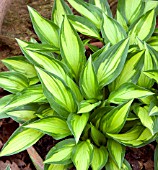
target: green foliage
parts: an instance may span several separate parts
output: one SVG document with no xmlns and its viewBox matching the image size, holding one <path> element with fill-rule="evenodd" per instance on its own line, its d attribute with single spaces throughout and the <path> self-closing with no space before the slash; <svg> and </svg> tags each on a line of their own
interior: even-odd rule
<svg viewBox="0 0 158 170">
<path fill-rule="evenodd" d="M 17 40 L 24 56 L 16 56 L 1 60 L 10 71 L 0 73 L 0 86 L 12 94 L 10 94 L 0 99 L 0 118 L 5 118 L 10 117 L 22 125 L 13 133 L 0 152 L 0 156 L 6 156 L 18 153 L 26 149 L 35 143 L 45 134 L 49 135 L 56 140 L 60 140 L 48 153 L 46 157 L 44 170 L 67 170 L 74 166 L 79 170 L 88 170 L 90 166 L 94 170 L 100 170 L 104 168 L 107 170 L 132 170 L 129 164 L 124 158 L 126 146 L 135 147 L 145 146 L 158 138 L 158 47 L 158 29 L 155 28 L 156 24 L 156 17 L 158 13 L 158 5 L 157 1 L 131 0 L 118 0 L 118 5 L 115 18 L 112 14 L 107 0 L 90 0 L 88 4 L 82 0 L 68 0 L 71 6 L 78 11 L 81 15 L 74 15 L 67 3 L 63 0 L 55 0 L 51 20 L 45 19 L 36 11 L 30 7 L 28 7 L 34 29 L 41 43 L 39 43 L 32 39 L 28 42 Z M 157 169 L 158 149 L 156 146 L 155 155 L 155 170 Z M 92 39 L 100 43 L 102 47 L 97 47 L 90 43 Z M 88 39 L 80 39 L 80 33 L 88 37 Z M 91 54 L 86 53 L 90 48 Z"/>
</svg>

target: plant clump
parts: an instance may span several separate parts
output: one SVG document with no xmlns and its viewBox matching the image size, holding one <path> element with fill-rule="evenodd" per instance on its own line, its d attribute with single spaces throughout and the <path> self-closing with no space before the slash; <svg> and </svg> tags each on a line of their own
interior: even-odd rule
<svg viewBox="0 0 158 170">
<path fill-rule="evenodd" d="M 94 170 L 100 170 L 105 167 L 106 170 L 132 170 L 131 166 L 124 157 L 126 146 L 131 147 L 142 147 L 158 139 L 158 92 L 157 88 L 158 80 L 158 29 L 156 29 L 156 17 L 158 13 L 158 2 L 150 0 L 118 0 L 118 3 L 115 18 L 112 14 L 107 0 L 91 0 L 87 3 L 82 0 L 68 0 L 69 4 L 82 15 L 74 15 L 70 8 L 64 0 L 55 0 L 51 20 L 43 18 L 37 11 L 30 7 L 28 8 L 34 29 L 39 38 L 39 42 L 32 38 L 27 42 L 17 39 L 24 56 L 16 56 L 1 60 L 10 71 L 0 73 L 0 86 L 11 93 L 0 99 L 0 118 L 5 118 L 10 117 L 22 125 L 13 133 L 0 152 L 0 156 L 6 156 L 18 153 L 28 148 L 34 144 L 45 134 L 49 135 L 56 140 L 60 140 L 48 153 L 45 160 L 45 170 L 65 170 L 75 166 L 77 170 L 88 170 L 90 166 Z M 102 43 L 103 47 L 99 48 L 91 44 L 92 39 Z M 86 56 L 86 46 L 92 51 L 90 56 Z M 158 160 L 158 148 L 155 151 L 155 162 Z M 80 39 L 80 34 L 84 35 L 89 38 L 84 40 Z M 158 169 L 158 165 L 155 163 L 155 170 Z"/>
</svg>

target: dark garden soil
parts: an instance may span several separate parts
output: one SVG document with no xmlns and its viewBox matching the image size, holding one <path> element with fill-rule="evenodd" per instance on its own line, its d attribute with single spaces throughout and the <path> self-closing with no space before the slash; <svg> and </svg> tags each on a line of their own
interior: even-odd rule
<svg viewBox="0 0 158 170">
<path fill-rule="evenodd" d="M 37 39 L 36 35 L 35 35 L 28 15 L 27 6 L 25 5 L 29 5 L 36 9 L 46 18 L 50 18 L 50 13 L 53 2 L 53 0 L 14 0 L 4 20 L 4 23 L 2 29 L 2 34 L 0 34 L 0 60 L 4 58 L 21 54 L 21 52 L 14 38 L 17 38 L 28 41 L 32 37 Z M 155 142 L 144 147 L 138 149 L 128 148 L 127 147 L 126 158 L 130 163 L 133 169 L 134 170 L 154 170 L 153 155 L 154 157 Z M 12 170 L 35 170 L 35 169 L 28 155 L 27 151 L 15 155 L 7 157 L 0 158 L 0 170 L 5 170 L 7 164 L 10 164 Z M 0 120 L 0 149 L 1 149 L 14 130 L 19 126 L 16 122 L 8 118 L 6 119 Z M 48 136 L 44 136 L 42 139 L 37 142 L 34 147 L 42 158 L 44 160 L 45 156 L 50 149 L 56 142 L 55 140 Z M 8 93 L 7 92 L 0 89 L 0 98 Z M 5 71 L 6 69 L 0 61 L 0 71 Z"/>
</svg>

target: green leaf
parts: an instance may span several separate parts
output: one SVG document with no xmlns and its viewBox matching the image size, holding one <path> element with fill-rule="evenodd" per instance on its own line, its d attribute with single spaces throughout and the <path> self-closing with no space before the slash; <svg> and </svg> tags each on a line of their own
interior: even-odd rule
<svg viewBox="0 0 158 170">
<path fill-rule="evenodd" d="M 84 17 L 75 15 L 68 15 L 68 17 L 71 23 L 76 30 L 84 35 L 85 35 L 96 38 L 100 40 L 101 40 L 100 33 L 99 34 L 99 29 L 88 19 Z"/>
<path fill-rule="evenodd" d="M 51 44 L 56 47 L 59 47 L 59 39 L 58 26 L 56 25 L 52 22 L 42 17 L 37 11 L 32 8 L 28 6 L 29 13 L 31 18 L 34 29 L 36 33 L 42 42 L 45 43 Z"/>
<path fill-rule="evenodd" d="M 5 144 L 2 149 L 0 153 L 0 157 L 5 156 L 7 156 L 15 154 L 20 152 L 28 148 L 37 142 L 43 135 L 42 133 L 36 130 L 32 129 L 26 129 L 21 126 L 22 127 L 20 127 L 13 133 L 9 139 Z"/>
<path fill-rule="evenodd" d="M 117 142 L 112 139 L 108 139 L 107 146 L 110 156 L 115 163 L 118 167 L 120 170 L 123 164 L 125 153 L 125 147 L 121 145 L 121 144 Z"/>
<path fill-rule="evenodd" d="M 104 13 L 112 18 L 112 13 L 110 9 L 110 5 L 109 5 L 107 0 L 94 0 L 94 2 L 95 6 L 96 6 L 102 10 L 103 13 L 104 11 Z"/>
<path fill-rule="evenodd" d="M 118 6 L 117 8 L 122 16 L 124 17 L 127 23 L 127 25 L 131 25 L 133 22 L 137 20 L 142 13 L 144 9 L 144 2 L 141 1 L 143 0 L 119 0 L 118 2 Z"/>
<path fill-rule="evenodd" d="M 93 158 L 91 164 L 92 170 L 101 170 L 105 165 L 108 159 L 108 154 L 107 149 L 103 146 L 99 147 L 101 148 L 94 147 Z"/>
<path fill-rule="evenodd" d="M 97 146 L 104 146 L 106 143 L 106 139 L 104 135 L 94 126 L 91 124 L 91 136 L 94 142 Z"/>
<path fill-rule="evenodd" d="M 116 13 L 117 19 L 117 21 L 127 33 L 128 30 L 128 26 L 125 18 L 119 10 L 117 9 Z"/>
<path fill-rule="evenodd" d="M 140 76 L 138 80 L 138 85 L 146 88 L 151 88 L 154 83 L 153 80 L 148 77 L 144 74 L 144 71 L 152 70 L 154 69 L 158 69 L 158 56 L 156 51 L 152 48 L 150 48 L 145 42 L 145 47 L 146 51 L 145 52 L 144 65 L 142 71 L 143 71 Z"/>
<path fill-rule="evenodd" d="M 66 137 L 70 135 L 71 135 L 71 133 L 67 125 L 66 121 L 62 120 L 61 118 L 55 117 L 46 117 L 48 118 L 44 118 L 31 123 L 23 127 L 30 128 L 32 128 L 40 131 L 51 136 L 55 139 L 58 140 Z"/>
<path fill-rule="evenodd" d="M 32 104 L 28 104 L 28 105 L 18 107 L 15 109 L 7 112 L 6 114 L 8 115 L 14 120 L 19 123 L 21 123 L 21 124 L 34 118 L 37 117 L 35 114 L 39 106 L 39 105 Z"/>
<path fill-rule="evenodd" d="M 144 126 L 148 128 L 153 135 L 156 133 L 157 133 L 158 130 L 156 125 L 155 122 L 155 120 L 157 124 L 156 118 L 157 120 L 157 118 L 153 116 L 149 116 L 148 109 L 148 107 L 138 107 L 136 110 L 136 114 L 139 118 L 141 122 Z"/>
<path fill-rule="evenodd" d="M 64 0 L 55 0 L 54 3 L 52 11 L 52 19 L 54 23 L 60 27 L 61 27 L 61 26 L 63 20 L 63 16 L 69 14 L 73 13 L 72 12 L 71 10 Z"/>
<path fill-rule="evenodd" d="M 128 115 L 128 114 L 132 101 L 129 101 L 129 102 L 122 105 L 116 107 L 102 117 L 100 124 L 100 128 L 104 134 L 109 133 L 116 133 L 120 132 L 120 131 L 123 127 L 126 121 L 126 119 Z"/>
<path fill-rule="evenodd" d="M 44 166 L 44 170 L 67 170 L 67 169 L 64 165 L 60 164 L 45 164 Z"/>
<path fill-rule="evenodd" d="M 154 152 L 154 170 L 157 170 L 158 168 L 158 145 L 157 143 L 156 148 Z"/>
<path fill-rule="evenodd" d="M 86 125 L 89 118 L 89 113 L 86 113 L 79 115 L 71 113 L 72 114 L 69 114 L 67 121 L 68 126 L 75 138 L 76 143 L 78 143 L 78 142 L 83 131 Z"/>
<path fill-rule="evenodd" d="M 74 139 L 66 139 L 58 143 L 51 149 L 47 155 L 46 160 L 43 162 L 47 164 L 47 163 L 62 164 L 68 164 L 72 162 L 71 160 L 71 156 L 73 148 L 75 147 L 75 143 Z"/>
<path fill-rule="evenodd" d="M 129 46 L 128 39 L 121 41 L 115 45 L 109 48 L 109 49 L 102 53 L 100 55 L 94 62 L 94 66 L 96 71 L 99 84 L 100 88 L 101 88 L 110 83 L 120 74 L 124 66 L 125 61 L 126 59 Z"/>
<path fill-rule="evenodd" d="M 16 93 L 21 91 L 29 86 L 29 83 L 27 78 L 23 75 L 19 73 L 15 72 L 11 72 L 7 71 L 9 72 L 1 72 L 0 75 L 0 87 L 12 93 Z"/>
<path fill-rule="evenodd" d="M 144 13 L 145 13 L 153 9 L 155 9 L 156 15 L 157 13 L 158 2 L 154 0 L 149 0 L 145 2 L 145 4 Z"/>
<path fill-rule="evenodd" d="M 128 131 L 124 133 L 120 134 L 115 134 L 107 133 L 107 135 L 120 143 L 121 143 L 126 146 L 133 147 L 141 147 L 151 142 L 155 139 L 153 135 L 151 133 L 148 128 L 144 128 L 144 126 L 138 125 L 135 126 Z"/>
<path fill-rule="evenodd" d="M 149 11 L 145 14 L 142 16 L 141 17 L 136 23 L 132 24 L 130 28 L 129 28 L 130 44 L 132 44 L 136 43 L 136 37 L 137 37 L 141 40 L 145 41 L 149 39 L 153 33 L 155 28 L 156 22 L 155 10 L 151 10 Z"/>
<path fill-rule="evenodd" d="M 150 78 L 153 79 L 158 83 L 158 70 L 150 70 L 142 72 Z"/>
<path fill-rule="evenodd" d="M 11 170 L 10 166 L 8 165 L 5 170 Z"/>
<path fill-rule="evenodd" d="M 157 100 L 152 100 L 151 102 L 150 100 L 149 112 L 149 116 L 158 116 L 158 107 Z"/>
<path fill-rule="evenodd" d="M 84 100 L 79 103 L 79 108 L 77 113 L 86 113 L 91 111 L 95 108 L 101 104 L 101 101 L 97 102 L 95 102 L 92 100 Z"/>
<path fill-rule="evenodd" d="M 96 72 L 95 74 L 94 68 L 93 66 L 91 57 L 90 56 L 85 67 L 81 75 L 80 80 L 80 87 L 82 92 L 86 99 L 97 99 L 101 100 L 102 97 L 100 93 L 99 85 L 97 79 Z"/>
<path fill-rule="evenodd" d="M 141 52 L 137 52 L 131 55 L 133 56 L 129 57 L 131 58 L 127 60 L 121 73 L 112 83 L 112 84 L 109 85 L 110 89 L 110 91 L 113 91 L 120 87 L 121 85 L 127 82 L 137 83 L 138 80 L 141 73 L 144 62 L 144 51 L 139 51 Z"/>
<path fill-rule="evenodd" d="M 47 97 L 48 101 L 53 109 L 59 114 L 64 117 L 67 117 L 69 113 L 73 112 L 72 113 L 77 111 L 77 105 L 73 95 L 69 88 L 66 85 L 63 81 L 56 76 L 52 74 L 51 75 L 40 69 L 36 67 L 36 69 L 38 73 L 40 80 L 43 86 L 45 96 Z"/>
<path fill-rule="evenodd" d="M 60 54 L 59 50 L 60 49 L 56 47 L 49 44 L 41 44 L 35 43 L 37 44 L 30 44 L 27 46 L 26 47 L 27 50 L 38 52 L 54 52 L 58 54 L 59 52 Z"/>
<path fill-rule="evenodd" d="M 8 104 L 4 107 L 1 109 L 7 111 L 18 107 L 21 106 L 32 103 L 45 102 L 46 102 L 46 98 L 43 93 L 43 91 L 41 85 L 34 85 L 36 86 L 31 86 L 26 89 L 25 89 L 21 92 L 16 94 Z"/>
<path fill-rule="evenodd" d="M 100 29 L 101 25 L 102 18 L 101 17 L 101 13 L 100 9 L 93 5 L 89 3 L 87 3 L 81 0 L 68 0 L 68 1 L 72 7 L 76 10 L 82 15 L 87 18 L 93 23 L 94 23 L 96 27 Z"/>
<path fill-rule="evenodd" d="M 61 52 L 62 58 L 63 56 L 64 61 L 70 69 L 72 73 L 73 77 L 77 78 L 75 79 L 77 80 L 79 79 L 79 75 L 81 70 L 85 63 L 86 58 L 84 52 L 84 47 L 80 38 L 76 31 L 68 20 L 66 16 L 65 15 L 63 23 L 61 27 L 60 38 Z"/>
<path fill-rule="evenodd" d="M 28 78 L 32 78 L 37 77 L 36 71 L 33 66 L 32 64 L 31 66 L 30 62 L 29 64 L 27 60 L 25 60 L 24 56 L 13 56 L 15 57 L 10 57 L 2 60 L 2 61 L 7 67 L 8 68 L 12 71 L 12 70 L 20 73 L 24 75 Z"/>
<path fill-rule="evenodd" d="M 28 54 L 27 57 L 30 62 L 36 66 L 40 67 L 53 74 L 59 77 L 64 80 L 67 85 L 68 85 L 75 95 L 78 101 L 80 102 L 83 98 L 81 95 L 81 93 L 78 87 L 75 83 L 68 75 L 69 75 L 69 71 L 65 64 L 58 60 L 54 58 L 47 56 L 49 55 L 42 54 L 35 52 L 31 52 L 33 51 L 26 50 L 27 54 Z"/>
<path fill-rule="evenodd" d="M 105 43 L 106 43 L 110 42 L 113 45 L 126 38 L 127 36 L 125 31 L 119 23 L 114 19 L 113 19 L 105 14 L 103 14 L 104 20 L 103 18 L 102 33 Z"/>
<path fill-rule="evenodd" d="M 87 141 L 83 141 L 79 143 L 74 147 L 71 158 L 77 170 L 88 170 L 89 167 L 92 159 L 93 153 L 93 146 L 88 139 Z"/>
<path fill-rule="evenodd" d="M 119 104 L 120 102 L 120 104 L 124 102 L 126 102 L 132 99 L 137 98 L 141 98 L 147 96 L 153 95 L 154 93 L 146 89 L 136 85 L 132 83 L 125 83 L 122 85 L 116 90 L 111 93 L 110 94 L 109 98 L 108 99 L 109 102 Z"/>
</svg>

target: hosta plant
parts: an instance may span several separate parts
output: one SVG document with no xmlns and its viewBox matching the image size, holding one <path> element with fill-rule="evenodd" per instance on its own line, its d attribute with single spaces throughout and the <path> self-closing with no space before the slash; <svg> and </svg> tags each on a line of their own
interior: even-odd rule
<svg viewBox="0 0 158 170">
<path fill-rule="evenodd" d="M 70 169 L 74 166 L 78 170 L 87 170 L 91 167 L 94 170 L 100 170 L 103 168 L 107 170 L 130 170 L 131 166 L 124 157 L 125 155 L 126 146 L 131 147 L 140 147 L 148 144 L 158 138 L 158 41 L 158 31 L 156 28 L 156 19 L 158 2 L 150 0 L 119 0 L 117 5 L 116 16 L 113 16 L 107 0 L 91 0 L 87 3 L 82 0 L 68 0 L 69 5 L 63 0 L 55 0 L 51 20 L 45 19 L 35 10 L 30 7 L 28 7 L 34 29 L 39 38 L 39 42 L 32 38 L 29 43 L 18 39 L 17 40 L 24 56 L 16 56 L 1 60 L 10 71 L 0 73 L 0 86 L 11 93 L 0 99 L 0 118 L 10 117 L 16 121 L 21 125 L 12 135 L 1 150 L 0 156 L 6 156 L 20 152 L 28 148 L 34 144 L 45 134 L 49 135 L 56 140 L 60 140 L 48 153 L 45 160 L 45 170 L 63 170 Z M 81 14 L 79 15 L 74 15 L 71 10 L 70 6 Z M 158 149 L 156 149 L 155 156 L 155 162 L 157 162 L 158 156 Z M 93 45 L 95 44 L 102 44 L 101 49 Z M 85 35 L 86 39 L 80 39 L 81 35 Z M 158 169 L 157 163 L 155 163 L 155 170 Z M 86 52 L 91 50 L 91 54 Z M 93 41 L 97 43 L 90 43 Z"/>
</svg>

